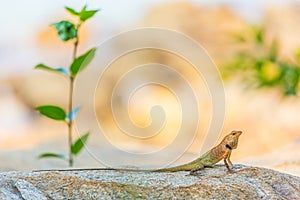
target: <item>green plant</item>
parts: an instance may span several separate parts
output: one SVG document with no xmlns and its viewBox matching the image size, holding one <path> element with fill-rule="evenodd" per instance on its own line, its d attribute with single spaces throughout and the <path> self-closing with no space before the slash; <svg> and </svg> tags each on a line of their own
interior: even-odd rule
<svg viewBox="0 0 300 200">
<path fill-rule="evenodd" d="M 242 76 L 243 80 L 250 84 L 260 88 L 278 88 L 286 96 L 291 95 L 295 95 L 299 92 L 300 78 L 300 51 L 294 55 L 294 59 L 286 59 L 279 55 L 280 53 L 280 46 L 277 40 L 269 41 L 267 39 L 264 28 L 260 26 L 250 27 L 248 36 L 241 35 L 237 35 L 238 42 L 245 47 L 236 53 L 231 62 L 227 63 L 224 71 L 225 77 L 235 75 L 238 73 Z"/>
<path fill-rule="evenodd" d="M 45 105 L 39 106 L 35 109 L 42 115 L 54 120 L 61 121 L 65 122 L 68 127 L 68 148 L 69 150 L 68 157 L 63 154 L 49 153 L 44 153 L 39 156 L 39 158 L 48 158 L 50 157 L 62 159 L 68 161 L 70 168 L 74 163 L 74 156 L 78 155 L 83 148 L 85 143 L 89 136 L 89 131 L 82 136 L 73 142 L 73 125 L 74 119 L 79 111 L 79 107 L 73 107 L 73 91 L 74 83 L 78 74 L 91 62 L 95 54 L 96 49 L 92 48 L 82 55 L 77 57 L 77 51 L 79 43 L 79 30 L 82 24 L 95 15 L 99 10 L 87 10 L 85 5 L 79 12 L 69 7 L 64 8 L 71 14 L 78 17 L 78 21 L 75 25 L 71 22 L 65 20 L 51 24 L 55 28 L 60 39 L 64 42 L 71 40 L 75 41 L 74 42 L 73 53 L 73 60 L 69 68 L 53 68 L 41 63 L 35 66 L 35 69 L 39 69 L 46 70 L 50 72 L 55 72 L 68 78 L 69 82 L 69 99 L 67 111 L 59 106 L 51 105 Z"/>
</svg>

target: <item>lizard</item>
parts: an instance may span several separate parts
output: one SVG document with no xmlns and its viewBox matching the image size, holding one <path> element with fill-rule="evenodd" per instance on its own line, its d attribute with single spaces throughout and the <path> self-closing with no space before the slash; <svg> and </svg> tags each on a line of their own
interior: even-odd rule
<svg viewBox="0 0 300 200">
<path fill-rule="evenodd" d="M 33 172 L 48 171 L 72 171 L 95 170 L 117 170 L 124 171 L 145 172 L 169 172 L 186 171 L 190 171 L 190 174 L 194 174 L 197 171 L 202 169 L 206 167 L 211 167 L 223 159 L 226 167 L 228 171 L 232 171 L 233 165 L 230 159 L 231 154 L 232 150 L 237 148 L 239 138 L 243 131 L 236 131 L 234 130 L 224 137 L 222 141 L 216 146 L 211 149 L 198 158 L 188 163 L 174 167 L 157 169 L 146 170 L 138 169 L 115 168 L 91 168 L 73 169 L 69 169 L 37 170 Z"/>
</svg>

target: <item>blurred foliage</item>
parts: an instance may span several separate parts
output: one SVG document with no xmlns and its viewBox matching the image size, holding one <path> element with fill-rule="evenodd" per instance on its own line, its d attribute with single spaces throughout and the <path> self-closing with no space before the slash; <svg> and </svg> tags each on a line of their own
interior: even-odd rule
<svg viewBox="0 0 300 200">
<path fill-rule="evenodd" d="M 235 76 L 238 74 L 242 76 L 243 81 L 257 88 L 279 88 L 284 96 L 295 95 L 299 92 L 300 60 L 300 50 L 294 54 L 294 59 L 284 59 L 279 55 L 280 49 L 279 42 L 275 39 L 268 42 L 265 29 L 261 26 L 254 26 L 249 28 L 249 32 L 244 35 L 236 35 L 235 39 L 242 47 L 235 55 L 233 59 L 226 64 L 223 72 L 224 78 L 229 78 Z"/>
</svg>

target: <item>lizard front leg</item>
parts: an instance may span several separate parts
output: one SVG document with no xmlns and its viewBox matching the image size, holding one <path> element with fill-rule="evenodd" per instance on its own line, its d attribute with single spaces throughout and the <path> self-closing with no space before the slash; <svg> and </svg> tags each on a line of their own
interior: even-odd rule
<svg viewBox="0 0 300 200">
<path fill-rule="evenodd" d="M 233 165 L 231 161 L 230 162 L 231 150 L 228 150 L 227 154 L 225 155 L 224 160 L 225 165 L 229 172 L 230 170 L 231 172 L 231 168 L 233 167 Z"/>
<path fill-rule="evenodd" d="M 228 154 L 229 154 L 227 158 L 228 164 L 229 162 L 229 166 L 232 170 L 233 166 L 233 165 L 230 159 L 231 154 L 231 150 Z"/>
</svg>

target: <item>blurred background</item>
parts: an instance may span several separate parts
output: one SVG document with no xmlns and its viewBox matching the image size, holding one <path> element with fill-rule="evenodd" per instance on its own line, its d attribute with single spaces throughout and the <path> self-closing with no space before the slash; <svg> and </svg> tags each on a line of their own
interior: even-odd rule
<svg viewBox="0 0 300 200">
<path fill-rule="evenodd" d="M 101 8 L 100 12 L 80 29 L 80 54 L 106 40 L 115 34 L 140 27 L 163 27 L 181 32 L 191 37 L 202 45 L 220 70 L 224 83 L 226 98 L 226 113 L 222 135 L 236 129 L 243 131 L 238 149 L 232 155 L 233 162 L 272 168 L 300 176 L 300 125 L 299 121 L 300 105 L 299 93 L 300 89 L 299 79 L 300 71 L 300 2 L 295 0 L 256 1 L 228 0 L 190 0 L 182 1 L 166 0 L 162 1 L 154 0 L 135 1 L 131 0 L 113 1 L 87 1 L 88 8 L 93 9 Z M 79 10 L 86 2 L 78 1 L 47 0 L 41 1 L 34 0 L 20 1 L 13 0 L 2 2 L 0 9 L 1 16 L 0 47 L 0 170 L 26 170 L 49 167 L 66 167 L 66 163 L 54 159 L 40 160 L 35 158 L 44 151 L 67 152 L 67 129 L 63 124 L 40 117 L 34 109 L 39 104 L 55 104 L 67 107 L 68 85 L 65 78 L 33 69 L 35 65 L 42 62 L 52 66 L 68 66 L 71 60 L 73 42 L 62 43 L 59 39 L 54 28 L 49 24 L 65 19 L 74 20 L 64 9 L 65 5 Z M 120 58 L 111 66 L 114 70 L 109 71 L 102 81 L 108 87 L 96 92 L 99 99 L 96 106 L 97 117 L 112 131 L 111 139 L 127 150 L 155 149 L 168 144 L 173 132 L 178 128 L 178 104 L 169 92 L 160 87 L 149 88 L 145 91 L 136 94 L 130 108 L 131 115 L 134 122 L 141 126 L 149 123 L 149 114 L 143 104 L 147 100 L 160 103 L 165 109 L 170 125 L 158 137 L 151 140 L 132 143 L 130 139 L 114 133 L 113 118 L 109 115 L 110 105 L 107 98 L 113 89 L 111 84 L 117 80 L 121 71 L 120 66 L 124 68 L 150 62 L 155 62 L 171 66 L 187 76 L 192 85 L 198 85 L 201 113 L 205 117 L 201 118 L 196 142 L 191 145 L 184 160 L 197 157 L 200 141 L 211 120 L 211 104 L 209 94 L 205 88 L 205 84 L 194 76 L 190 64 L 177 57 L 166 52 L 151 50 L 143 50 Z M 75 166 L 95 166 L 99 165 L 87 152 L 83 152 L 76 161 Z M 110 149 L 101 148 L 101 143 L 90 141 L 93 148 L 109 152 Z M 181 86 L 174 78 L 174 85 Z"/>
</svg>

